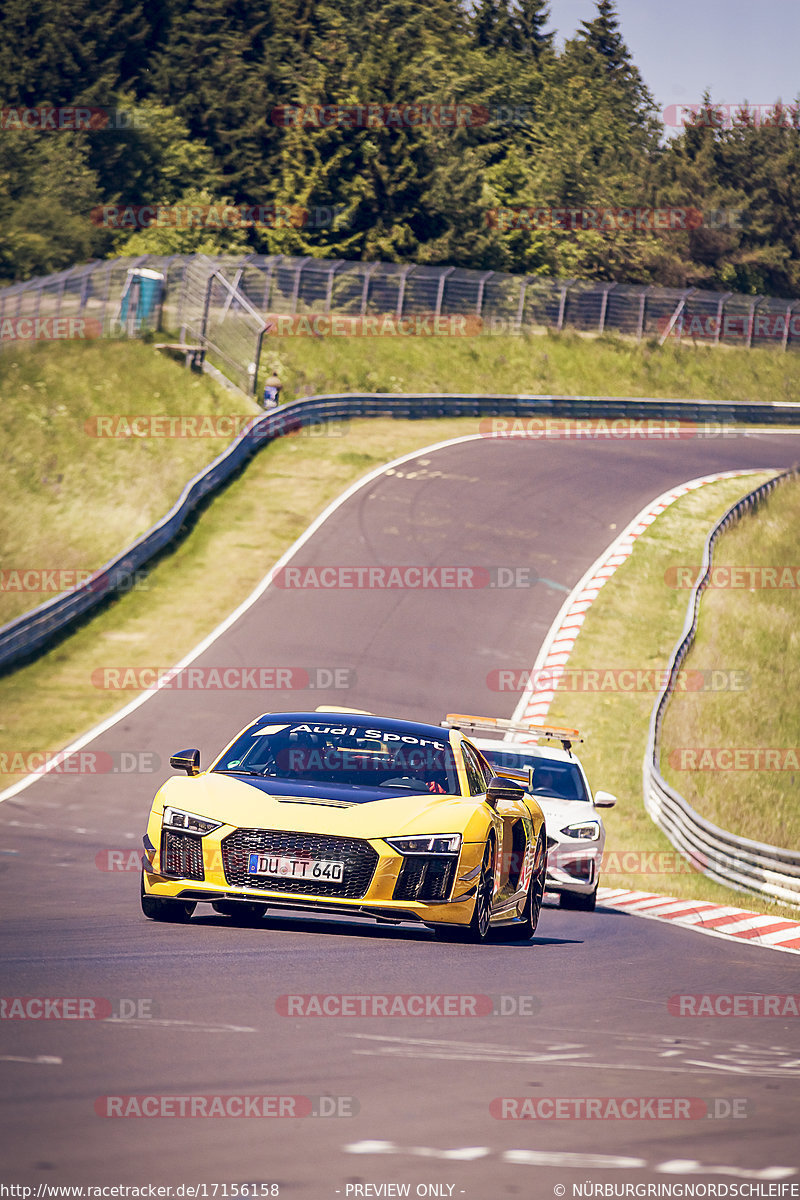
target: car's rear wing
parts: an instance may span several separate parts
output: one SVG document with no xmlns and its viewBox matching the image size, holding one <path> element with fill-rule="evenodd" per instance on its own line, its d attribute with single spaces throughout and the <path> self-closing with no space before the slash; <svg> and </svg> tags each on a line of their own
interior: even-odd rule
<svg viewBox="0 0 800 1200">
<path fill-rule="evenodd" d="M 519 733 L 538 741 L 552 740 L 560 741 L 565 751 L 569 751 L 573 744 L 584 741 L 578 730 L 554 725 L 543 725 L 500 718 L 459 714 L 448 714 L 441 723 L 443 727 L 457 729 L 461 731 L 486 731 Z"/>
</svg>

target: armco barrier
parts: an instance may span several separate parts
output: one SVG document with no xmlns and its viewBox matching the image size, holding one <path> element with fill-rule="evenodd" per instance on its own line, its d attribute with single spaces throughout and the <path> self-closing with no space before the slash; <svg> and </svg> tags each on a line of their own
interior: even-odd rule
<svg viewBox="0 0 800 1200">
<path fill-rule="evenodd" d="M 677 849 L 687 857 L 699 871 L 730 888 L 755 894 L 800 908 L 800 853 L 743 838 L 721 829 L 700 816 L 679 793 L 664 780 L 659 771 L 659 738 L 663 718 L 681 668 L 695 637 L 701 596 L 710 577 L 714 545 L 721 534 L 745 513 L 756 508 L 763 498 L 781 482 L 799 474 L 797 467 L 771 479 L 733 505 L 712 530 L 705 544 L 700 576 L 693 590 L 683 632 L 670 662 L 668 678 L 652 712 L 643 770 L 643 787 L 645 806 L 650 816 Z"/>
<path fill-rule="evenodd" d="M 726 404 L 700 400 L 564 396 L 347 394 L 319 396 L 293 402 L 260 417 L 215 460 L 187 484 L 173 508 L 125 552 L 104 565 L 91 580 L 44 603 L 0 628 L 0 672 L 31 658 L 128 583 L 132 573 L 142 568 L 172 542 L 200 502 L 230 479 L 257 449 L 275 438 L 305 426 L 336 419 L 380 417 L 411 419 L 468 416 L 591 418 L 644 420 L 679 420 L 714 426 L 735 423 L 800 424 L 800 404 Z"/>
</svg>

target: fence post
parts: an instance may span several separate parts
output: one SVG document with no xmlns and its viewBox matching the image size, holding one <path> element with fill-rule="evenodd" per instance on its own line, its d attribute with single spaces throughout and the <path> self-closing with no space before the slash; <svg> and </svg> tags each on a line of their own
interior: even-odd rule
<svg viewBox="0 0 800 1200">
<path fill-rule="evenodd" d="M 298 264 L 293 287 L 292 302 L 292 314 L 297 314 L 297 309 L 302 272 L 305 265 L 311 260 L 311 256 L 305 256 Z"/>
<path fill-rule="evenodd" d="M 688 298 L 695 289 L 691 288 L 684 292 L 670 319 L 664 332 L 659 340 L 659 345 L 663 346 L 682 314 Z M 682 321 L 679 333 L 679 341 L 682 335 Z"/>
<path fill-rule="evenodd" d="M 363 272 L 363 280 L 361 302 L 360 312 L 361 318 L 365 316 L 367 311 L 369 291 L 369 286 L 372 275 L 379 265 L 378 263 L 372 263 L 370 264 L 365 264 L 365 269 Z"/>
<path fill-rule="evenodd" d="M 524 307 L 526 294 L 528 283 L 528 277 L 521 279 L 520 286 L 520 290 L 517 311 L 517 327 L 521 329 L 524 313 Z"/>
<path fill-rule="evenodd" d="M 439 280 L 437 292 L 437 296 L 435 313 L 436 319 L 441 315 L 441 309 L 445 286 L 446 281 L 450 274 L 454 273 L 455 267 L 449 267 L 442 270 Z"/>
<path fill-rule="evenodd" d="M 734 294 L 729 292 L 722 295 L 720 298 L 717 309 L 717 325 L 715 333 L 715 344 L 718 344 L 720 340 L 724 314 L 724 308 L 725 302 Z"/>
<path fill-rule="evenodd" d="M 258 391 L 258 374 L 262 352 L 263 340 L 266 333 L 266 326 L 260 332 L 257 339 L 255 358 L 255 369 L 252 382 L 253 394 L 257 399 Z"/>
<path fill-rule="evenodd" d="M 563 328 L 566 306 L 566 302 L 568 290 L 568 284 L 563 284 L 561 290 L 557 323 L 557 330 L 561 331 Z"/>
<path fill-rule="evenodd" d="M 601 306 L 601 310 L 599 322 L 599 332 L 603 333 L 605 328 L 606 314 L 607 310 L 608 296 L 611 290 L 618 285 L 614 282 L 607 286 L 604 291 Z"/>
<path fill-rule="evenodd" d="M 396 308 L 396 318 L 399 319 L 403 316 L 404 300 L 406 281 L 408 275 L 414 266 L 406 266 L 401 273 L 401 279 L 398 291 L 398 296 Z"/>
<path fill-rule="evenodd" d="M 328 315 L 331 311 L 333 284 L 335 273 L 343 263 L 344 260 L 337 260 L 331 267 L 328 272 L 328 276 L 326 290 L 326 302 L 325 311 Z"/>
<path fill-rule="evenodd" d="M 641 342 L 643 338 L 646 310 L 646 301 L 650 288 L 646 287 L 640 292 L 639 303 L 639 316 L 637 340 Z"/>
<path fill-rule="evenodd" d="M 748 327 L 747 348 L 752 349 L 752 341 L 754 320 L 754 316 L 756 305 L 765 297 L 757 296 L 752 300 L 748 316 Z"/>
<path fill-rule="evenodd" d="M 209 276 L 206 291 L 202 321 L 201 325 L 200 338 L 202 344 L 206 345 L 208 321 L 212 291 L 217 272 L 215 271 Z"/>
<path fill-rule="evenodd" d="M 478 294 L 476 301 L 476 315 L 481 318 L 482 315 L 483 300 L 486 282 L 495 272 L 492 270 L 484 273 L 479 282 Z"/>
<path fill-rule="evenodd" d="M 790 322 L 792 310 L 792 303 L 787 306 L 785 317 L 785 326 L 782 337 L 782 348 L 783 352 L 786 352 L 788 344 L 788 338 Z"/>
<path fill-rule="evenodd" d="M 268 267 L 267 267 L 262 306 L 265 312 L 269 310 L 269 303 L 275 260 L 274 256 L 270 256 Z"/>
<path fill-rule="evenodd" d="M 234 297 L 235 292 L 239 289 L 239 285 L 243 274 L 243 268 L 239 268 L 236 272 L 224 304 L 220 320 L 224 320 L 226 316 Z"/>
<path fill-rule="evenodd" d="M 81 287 L 79 313 L 83 314 L 87 302 L 89 287 L 91 277 L 91 273 L 88 269 L 84 274 Z"/>
</svg>

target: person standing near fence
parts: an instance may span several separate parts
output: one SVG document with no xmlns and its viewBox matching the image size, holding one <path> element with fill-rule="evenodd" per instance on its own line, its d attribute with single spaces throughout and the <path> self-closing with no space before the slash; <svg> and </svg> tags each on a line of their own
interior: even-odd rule
<svg viewBox="0 0 800 1200">
<path fill-rule="evenodd" d="M 281 387 L 281 381 L 277 374 L 273 371 L 265 380 L 262 405 L 265 410 L 271 409 L 278 406 Z"/>
</svg>

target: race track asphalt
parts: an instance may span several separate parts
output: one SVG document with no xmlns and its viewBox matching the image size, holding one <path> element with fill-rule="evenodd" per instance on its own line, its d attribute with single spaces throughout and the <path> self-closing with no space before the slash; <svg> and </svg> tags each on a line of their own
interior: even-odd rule
<svg viewBox="0 0 800 1200">
<path fill-rule="evenodd" d="M 110 850 L 138 852 L 149 804 L 175 749 L 198 745 L 205 763 L 257 712 L 332 704 L 437 722 L 451 710 L 511 715 L 518 695 L 489 689 L 486 676 L 496 668 L 529 666 L 570 588 L 641 508 L 671 486 L 715 471 L 788 466 L 800 458 L 799 437 L 776 433 L 674 442 L 468 441 L 419 455 L 350 496 L 300 549 L 291 565 L 445 566 L 526 569 L 535 586 L 440 590 L 270 588 L 193 666 L 205 667 L 296 667 L 346 670 L 350 687 L 285 692 L 164 690 L 96 739 L 91 750 L 157 754 L 161 770 L 111 775 L 49 775 L 2 804 L 2 997 L 106 997 L 137 1015 L 119 1020 L 0 1020 L 3 1148 L 0 1183 L 31 1185 L 40 1197 L 57 1185 L 206 1185 L 205 1197 L 232 1195 L 234 1184 L 278 1185 L 280 1196 L 322 1200 L 342 1196 L 437 1195 L 483 1199 L 580 1195 L 572 1186 L 800 1180 L 796 1124 L 800 1065 L 796 1018 L 688 1018 L 671 1015 L 667 999 L 675 994 L 799 992 L 796 956 L 706 937 L 614 912 L 573 913 L 546 905 L 533 943 L 476 947 L 436 943 L 428 930 L 271 912 L 258 928 L 237 928 L 202 905 L 189 926 L 158 925 L 140 915 L 137 871 L 101 869 Z M 105 1096 L 256 1095 L 331 1097 L 337 1115 L 260 1118 L 105 1117 L 97 1114 Z M 487 1016 L 292 1017 L 281 1015 L 281 994 L 489 995 L 498 1012 Z M 520 1096 L 691 1100 L 689 1119 L 497 1120 L 491 1101 Z"/>
</svg>

